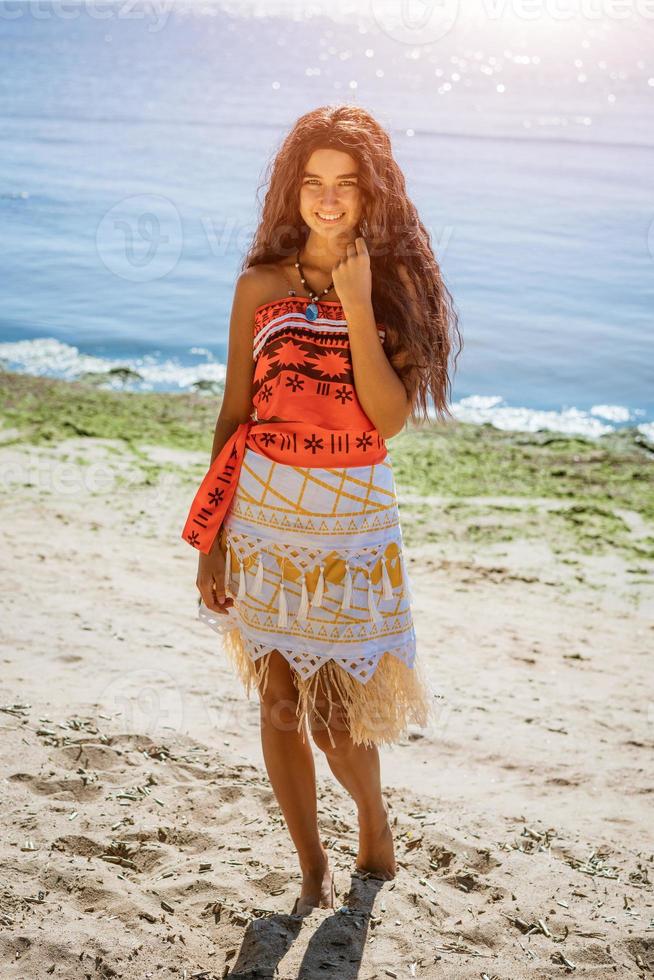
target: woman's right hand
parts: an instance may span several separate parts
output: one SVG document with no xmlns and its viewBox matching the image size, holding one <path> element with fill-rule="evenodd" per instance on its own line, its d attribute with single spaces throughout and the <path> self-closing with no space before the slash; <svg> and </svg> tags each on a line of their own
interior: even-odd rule
<svg viewBox="0 0 654 980">
<path fill-rule="evenodd" d="M 225 555 L 221 548 L 217 537 L 208 555 L 200 552 L 196 584 L 205 606 L 215 612 L 222 614 L 227 614 L 228 610 L 233 604 L 233 598 L 226 595 L 224 583 L 225 561 Z"/>
</svg>

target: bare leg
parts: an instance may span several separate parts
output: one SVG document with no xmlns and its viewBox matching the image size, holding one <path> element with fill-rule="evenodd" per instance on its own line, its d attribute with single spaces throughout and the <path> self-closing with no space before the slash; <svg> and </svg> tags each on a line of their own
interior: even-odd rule
<svg viewBox="0 0 654 980">
<path fill-rule="evenodd" d="M 267 681 L 264 694 L 260 696 L 261 739 L 264 759 L 270 781 L 297 851 L 303 876 L 301 897 L 323 907 L 330 906 L 331 878 L 327 853 L 321 842 L 318 825 L 314 758 L 306 729 L 304 742 L 301 731 L 297 731 L 297 691 L 294 685 L 289 664 L 277 649 L 270 654 Z"/>
<path fill-rule="evenodd" d="M 359 846 L 356 868 L 386 880 L 392 879 L 396 872 L 392 831 L 390 826 L 388 806 L 382 797 L 379 752 L 377 746 L 368 747 L 354 744 L 346 728 L 344 707 L 339 703 L 332 705 L 330 728 L 336 745 L 332 746 L 328 733 L 319 720 L 312 718 L 311 725 L 313 739 L 326 756 L 330 769 L 336 778 L 352 797 L 357 807 L 359 826 Z M 316 697 L 316 707 L 323 716 L 327 717 L 328 705 L 326 699 Z"/>
</svg>

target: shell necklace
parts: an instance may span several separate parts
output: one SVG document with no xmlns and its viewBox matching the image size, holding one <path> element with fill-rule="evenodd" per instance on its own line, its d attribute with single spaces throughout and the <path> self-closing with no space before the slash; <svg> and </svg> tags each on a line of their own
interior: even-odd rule
<svg viewBox="0 0 654 980">
<path fill-rule="evenodd" d="M 310 295 L 312 302 L 308 304 L 304 312 L 305 318 L 310 321 L 316 320 L 319 314 L 318 300 L 323 295 L 329 292 L 333 287 L 333 279 L 330 283 L 321 293 L 315 293 L 307 283 L 299 260 L 299 248 L 295 265 L 298 270 L 302 284 L 306 287 Z"/>
</svg>

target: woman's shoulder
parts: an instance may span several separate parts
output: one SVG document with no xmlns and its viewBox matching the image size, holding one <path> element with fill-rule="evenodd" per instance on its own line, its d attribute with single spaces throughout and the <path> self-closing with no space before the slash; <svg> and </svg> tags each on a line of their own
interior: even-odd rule
<svg viewBox="0 0 654 980">
<path fill-rule="evenodd" d="M 236 293 L 254 309 L 260 306 L 275 300 L 288 293 L 289 281 L 285 275 L 283 262 L 275 263 L 261 263 L 247 268 L 240 273 L 236 282 Z"/>
</svg>

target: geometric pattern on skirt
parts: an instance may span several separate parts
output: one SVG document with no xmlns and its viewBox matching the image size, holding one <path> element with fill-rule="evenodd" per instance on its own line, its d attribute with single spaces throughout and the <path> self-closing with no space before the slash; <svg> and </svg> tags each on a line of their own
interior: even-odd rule
<svg viewBox="0 0 654 980">
<path fill-rule="evenodd" d="M 216 614 L 200 603 L 199 616 L 218 633 L 237 641 L 253 664 L 276 648 L 293 668 L 299 689 L 315 700 L 317 676 L 331 660 L 358 683 L 349 686 L 350 712 L 355 713 L 357 697 L 365 701 L 364 689 L 388 657 L 394 658 L 394 691 L 400 702 L 402 678 L 410 694 L 415 721 L 426 724 L 429 696 L 423 676 L 415 669 L 416 639 L 411 609 L 412 592 L 405 564 L 396 492 L 390 456 L 370 466 L 325 469 L 290 465 L 273 461 L 247 446 L 233 499 L 218 536 L 225 555 L 225 585 L 234 602 L 226 614 Z M 395 720 L 401 728 L 412 712 L 410 704 L 402 717 Z"/>
<path fill-rule="evenodd" d="M 293 666 L 307 677 L 326 659 L 336 659 L 364 683 L 382 654 L 388 650 L 412 667 L 415 652 L 415 640 L 397 504 L 391 466 L 386 461 L 363 467 L 330 470 L 287 466 L 247 449 L 232 504 L 223 524 L 223 542 L 230 544 L 226 584 L 236 603 L 232 609 L 255 658 L 272 647 L 293 656 Z"/>
</svg>

